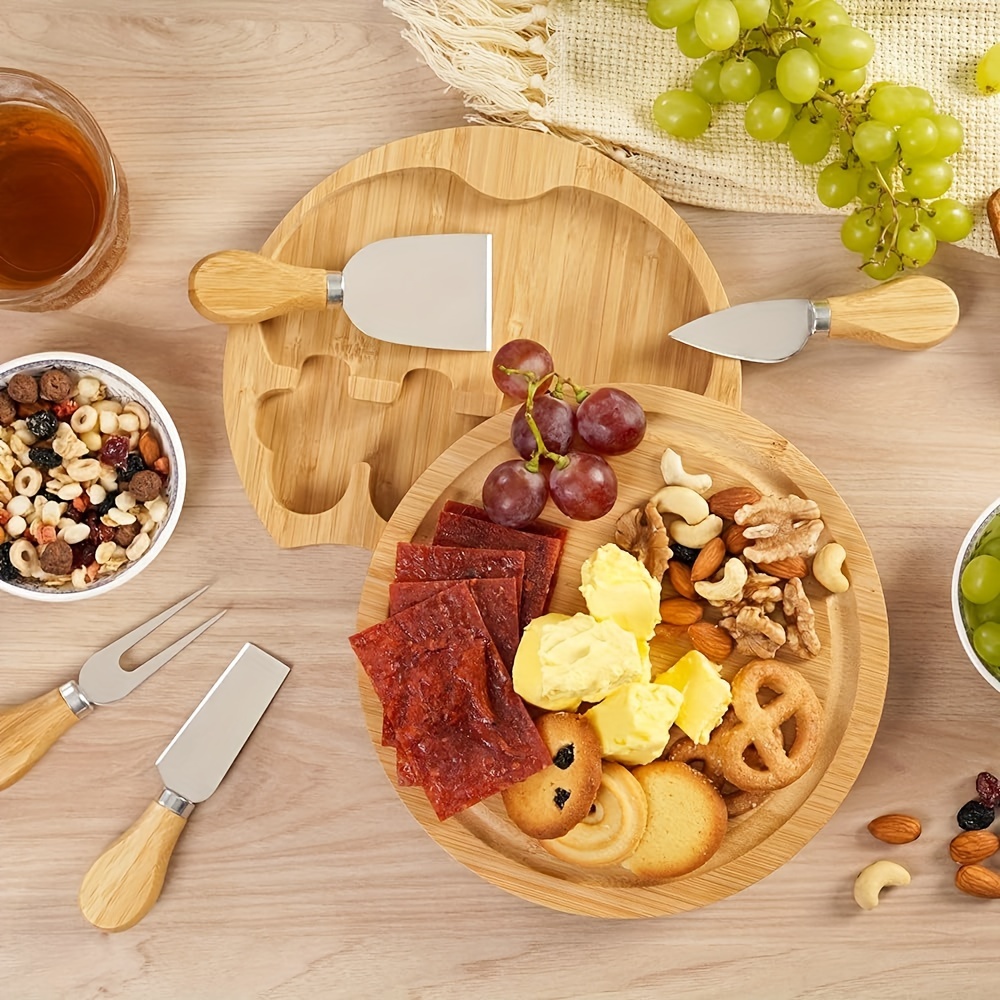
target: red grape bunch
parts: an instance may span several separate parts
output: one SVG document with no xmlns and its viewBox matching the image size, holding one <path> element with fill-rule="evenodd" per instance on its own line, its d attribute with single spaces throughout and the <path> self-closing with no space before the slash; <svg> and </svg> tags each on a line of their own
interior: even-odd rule
<svg viewBox="0 0 1000 1000">
<path fill-rule="evenodd" d="M 492 522 L 511 527 L 523 527 L 539 517 L 550 495 L 558 510 L 572 519 L 584 521 L 602 517 L 612 509 L 617 498 L 618 484 L 614 471 L 603 456 L 623 454 L 635 448 L 644 439 L 647 418 L 638 402 L 626 392 L 606 386 L 592 392 L 555 373 L 552 356 L 544 346 L 527 339 L 516 339 L 502 346 L 493 357 L 492 373 L 495 383 L 508 397 L 524 400 L 511 424 L 511 441 L 520 457 L 501 463 L 486 477 L 482 493 L 483 505 Z"/>
</svg>

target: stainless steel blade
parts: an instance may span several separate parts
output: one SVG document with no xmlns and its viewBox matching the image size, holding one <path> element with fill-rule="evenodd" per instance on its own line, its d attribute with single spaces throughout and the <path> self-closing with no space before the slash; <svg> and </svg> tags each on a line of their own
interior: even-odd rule
<svg viewBox="0 0 1000 1000">
<path fill-rule="evenodd" d="M 492 350 L 492 237 L 488 234 L 441 234 L 389 238 L 364 246 L 349 261 L 343 270 L 343 306 L 353 324 L 363 332 L 382 341 L 435 349 L 478 351 Z"/>
<path fill-rule="evenodd" d="M 774 363 L 786 360 L 802 348 L 816 328 L 817 317 L 815 305 L 807 299 L 787 299 L 741 304 L 701 317 L 670 332 L 670 337 L 682 343 L 722 356 L 753 362 Z"/>
<path fill-rule="evenodd" d="M 230 768 L 289 672 L 289 667 L 252 644 L 246 643 L 158 758 L 156 764 L 166 788 L 192 803 L 202 802 L 214 792 Z"/>
</svg>

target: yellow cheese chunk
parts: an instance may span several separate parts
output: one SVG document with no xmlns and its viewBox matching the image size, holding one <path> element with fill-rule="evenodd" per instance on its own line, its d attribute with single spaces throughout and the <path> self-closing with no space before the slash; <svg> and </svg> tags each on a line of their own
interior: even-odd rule
<svg viewBox="0 0 1000 1000">
<path fill-rule="evenodd" d="M 680 729 L 697 744 L 703 745 L 708 743 L 712 731 L 721 721 L 731 702 L 731 686 L 720 676 L 719 667 L 698 651 L 691 650 L 666 671 L 656 677 L 655 683 L 671 687 L 682 695 L 682 704 L 675 720 Z"/>
<path fill-rule="evenodd" d="M 650 574 L 642 562 L 613 543 L 607 543 L 594 552 L 581 566 L 581 592 L 591 615 L 599 621 L 612 620 L 642 641 L 653 639 L 656 624 L 660 621 L 659 607 L 662 587 Z"/>
<path fill-rule="evenodd" d="M 525 630 L 516 653 L 512 675 L 514 689 L 526 702 L 551 711 L 574 710 L 583 702 L 598 702 L 619 685 L 636 680 L 650 681 L 650 669 L 648 657 L 644 663 L 635 637 L 612 621 L 598 621 L 590 615 L 580 614 L 572 616 L 548 614 L 532 621 Z"/>
<path fill-rule="evenodd" d="M 597 733 L 602 745 L 602 754 L 605 758 L 629 765 L 646 764 L 660 756 L 666 747 L 672 726 L 682 705 L 682 695 L 670 686 L 639 682 L 619 686 L 601 702 L 584 714 Z"/>
</svg>

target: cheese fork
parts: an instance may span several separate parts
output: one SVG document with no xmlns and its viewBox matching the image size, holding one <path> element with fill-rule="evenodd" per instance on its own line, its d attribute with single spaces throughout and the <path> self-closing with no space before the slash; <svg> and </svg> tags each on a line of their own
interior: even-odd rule
<svg viewBox="0 0 1000 1000">
<path fill-rule="evenodd" d="M 220 612 L 132 670 L 121 667 L 121 658 L 128 650 L 207 590 L 205 586 L 93 654 L 84 664 L 77 680 L 70 680 L 56 689 L 23 704 L 0 709 L 0 791 L 23 777 L 63 734 L 98 705 L 107 705 L 122 699 L 220 619 L 225 611 Z"/>
</svg>

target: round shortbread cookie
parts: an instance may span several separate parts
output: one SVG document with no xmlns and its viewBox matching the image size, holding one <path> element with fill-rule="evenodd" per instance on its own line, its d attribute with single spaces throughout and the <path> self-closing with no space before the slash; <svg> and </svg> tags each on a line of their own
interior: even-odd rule
<svg viewBox="0 0 1000 1000">
<path fill-rule="evenodd" d="M 561 838 L 541 841 L 543 848 L 556 857 L 583 867 L 600 867 L 617 864 L 633 852 L 643 834 L 647 821 L 648 806 L 643 789 L 626 767 L 606 760 L 602 766 L 601 782 L 593 807 L 585 818 Z"/>
<path fill-rule="evenodd" d="M 633 769 L 632 775 L 645 792 L 649 805 L 648 820 L 642 837 L 634 852 L 623 862 L 624 866 L 645 881 L 653 882 L 686 874 L 700 867 L 718 850 L 726 833 L 728 818 L 725 802 L 716 788 L 709 780 L 686 764 L 672 761 L 656 761 Z"/>
<path fill-rule="evenodd" d="M 553 759 L 553 764 L 502 792 L 502 796 L 508 815 L 518 828 L 530 836 L 540 839 L 548 839 L 562 836 L 587 816 L 596 797 L 601 781 L 601 747 L 597 736 L 590 723 L 581 715 L 570 711 L 544 714 L 536 720 L 536 726 Z"/>
</svg>

